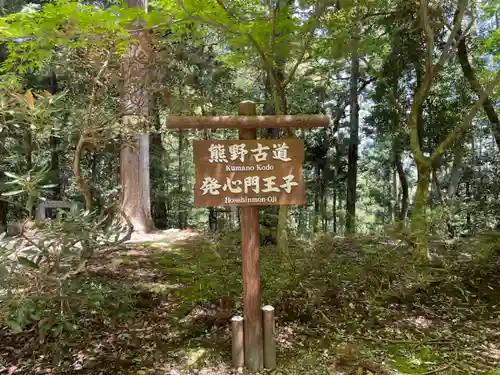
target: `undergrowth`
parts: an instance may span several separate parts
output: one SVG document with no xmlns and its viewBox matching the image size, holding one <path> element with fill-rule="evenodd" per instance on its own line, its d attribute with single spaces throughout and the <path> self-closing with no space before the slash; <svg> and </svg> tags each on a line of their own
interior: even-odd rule
<svg viewBox="0 0 500 375">
<path fill-rule="evenodd" d="M 500 356 L 499 306 L 500 296 L 500 246 L 496 233 L 456 242 L 436 242 L 431 245 L 437 262 L 431 266 L 421 266 L 412 261 L 411 250 L 403 242 L 380 238 L 364 237 L 349 239 L 320 236 L 313 241 L 293 240 L 290 245 L 291 262 L 283 257 L 273 245 L 261 248 L 262 302 L 276 307 L 279 372 L 285 374 L 334 374 L 338 371 L 357 373 L 387 374 L 395 368 L 402 373 L 476 374 L 483 373 L 495 374 Z M 128 246 L 98 255 L 90 266 L 88 274 L 72 278 L 66 290 L 65 307 L 67 320 L 60 329 L 60 334 L 46 337 L 42 334 L 43 318 L 15 334 L 8 326 L 5 313 L 0 338 L 4 345 L 0 360 L 6 368 L 15 364 L 19 372 L 32 373 L 33 367 L 48 368 L 57 373 L 126 374 L 146 372 L 162 374 L 173 367 L 185 374 L 203 371 L 207 374 L 230 373 L 230 336 L 228 320 L 233 314 L 241 314 L 241 253 L 238 233 L 225 233 L 224 236 L 202 236 L 183 241 Z M 36 321 L 37 310 L 52 311 L 56 317 L 62 303 L 56 298 L 49 298 L 32 307 L 30 319 Z"/>
<path fill-rule="evenodd" d="M 422 266 L 412 262 L 411 250 L 403 242 L 368 237 L 351 240 L 321 236 L 311 243 L 296 241 L 290 246 L 293 264 L 285 262 L 273 246 L 262 247 L 261 254 L 263 304 L 273 304 L 277 310 L 279 331 L 283 336 L 281 355 L 295 360 L 282 363 L 297 363 L 297 350 L 305 358 L 310 357 L 317 370 L 319 362 L 324 364 L 324 370 L 338 366 L 363 366 L 376 372 L 395 368 L 406 373 L 423 373 L 446 365 L 442 372 L 455 369 L 455 373 L 477 373 L 496 370 L 499 357 L 497 331 L 500 283 L 498 276 L 500 261 L 497 235 L 490 234 L 456 243 L 434 242 L 433 247 L 434 254 L 439 260 L 439 266 Z M 186 311 L 191 311 L 193 306 L 205 303 L 217 304 L 220 299 L 225 297 L 236 303 L 231 306 L 231 314 L 241 313 L 241 256 L 238 244 L 238 233 L 211 240 L 204 239 L 189 251 L 183 250 L 161 256 L 161 263 L 181 282 L 189 282 L 188 286 L 178 290 L 177 295 L 183 299 Z"/>
</svg>

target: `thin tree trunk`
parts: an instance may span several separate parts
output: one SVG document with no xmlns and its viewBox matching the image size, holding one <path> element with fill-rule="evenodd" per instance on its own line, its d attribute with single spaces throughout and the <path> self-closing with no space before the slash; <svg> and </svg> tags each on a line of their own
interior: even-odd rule
<svg viewBox="0 0 500 375">
<path fill-rule="evenodd" d="M 468 203 L 466 213 L 466 227 L 468 231 L 469 235 L 471 235 L 473 230 L 472 226 L 472 222 L 470 206 Z M 466 186 L 466 202 L 469 203 L 471 199 L 471 194 L 470 183 L 471 182 L 467 181 Z"/>
<path fill-rule="evenodd" d="M 25 134 L 25 140 L 27 149 L 26 150 L 26 164 L 27 170 L 31 170 L 33 166 L 32 157 L 33 150 L 32 137 L 32 133 L 30 129 L 28 129 Z"/>
<path fill-rule="evenodd" d="M 399 179 L 399 183 L 401 187 L 402 196 L 401 201 L 401 208 L 399 212 L 398 218 L 403 224 L 406 220 L 408 215 L 409 205 L 409 187 L 407 178 L 403 166 L 401 159 L 401 155 L 397 152 L 395 160 L 396 169 Z"/>
<path fill-rule="evenodd" d="M 90 183 L 91 197 L 97 197 L 97 199 L 101 207 L 105 206 L 104 205 L 104 204 L 98 195 L 94 186 L 97 186 L 98 173 L 98 169 L 97 169 L 99 162 L 98 163 L 99 155 L 94 149 L 91 154 L 90 165 L 91 172 Z"/>
<path fill-rule="evenodd" d="M 335 146 L 335 161 L 334 170 L 333 193 L 333 206 L 332 211 L 333 219 L 333 231 L 336 235 L 338 231 L 337 203 L 338 199 L 338 190 L 339 186 L 338 177 L 340 173 L 341 164 L 341 158 L 339 145 L 336 141 Z"/>
<path fill-rule="evenodd" d="M 208 220 L 209 230 L 214 233 L 217 231 L 217 214 L 214 207 L 210 206 L 208 209 Z M 231 218 L 235 224 L 233 225 L 238 225 L 238 207 L 230 207 L 233 213 L 234 213 Z M 211 129 L 204 129 L 204 139 L 209 140 L 211 136 Z M 204 104 L 201 107 L 203 117 L 207 115 L 206 110 Z M 215 106 L 212 106 L 212 113 L 209 115 L 216 116 Z M 213 88 L 210 93 L 210 97 L 214 99 L 214 93 Z M 200 88 L 201 92 L 201 96 L 204 96 L 203 88 Z"/>
<path fill-rule="evenodd" d="M 279 0 L 274 3 L 271 2 L 272 6 L 273 17 L 272 22 L 273 32 L 271 36 L 270 45 L 272 53 L 271 61 L 272 65 L 267 64 L 266 68 L 270 79 L 271 95 L 273 99 L 275 112 L 278 116 L 287 114 L 287 105 L 286 94 L 284 88 L 284 70 L 288 56 L 288 46 L 281 41 L 286 37 L 285 31 L 276 29 L 277 25 L 285 25 L 277 20 L 291 17 L 291 5 L 294 3 L 290 0 Z M 292 262 L 288 249 L 288 205 L 279 206 L 278 218 L 276 232 L 277 246 L 282 256 Z M 287 137 L 293 136 L 293 132 L 289 129 L 284 132 Z"/>
<path fill-rule="evenodd" d="M 346 230 L 348 234 L 353 234 L 356 230 L 356 223 L 355 219 L 356 211 L 356 196 L 358 160 L 359 128 L 359 118 L 358 85 L 360 70 L 360 62 L 358 52 L 358 28 L 356 25 L 351 41 L 351 68 L 350 91 L 350 131 L 348 157 L 347 190 L 346 207 Z M 357 13 L 359 12 L 357 8 Z"/>
<path fill-rule="evenodd" d="M 321 210 L 322 226 L 322 230 L 325 234 L 327 231 L 328 224 L 327 211 L 327 207 L 326 190 L 327 192 L 326 184 L 326 180 L 325 175 L 326 177 L 326 170 L 327 164 L 325 161 L 321 170 L 321 179 L 320 183 L 321 189 L 320 195 L 321 199 Z"/>
<path fill-rule="evenodd" d="M 1 232 L 3 232 L 7 231 L 7 220 L 8 210 L 9 206 L 7 201 L 3 200 L 0 200 L 0 220 Z M 5 176 L 3 172 L 0 172 L 0 174 L 5 180 Z"/>
<path fill-rule="evenodd" d="M 51 160 L 50 167 L 51 171 L 52 183 L 56 185 L 52 190 L 53 194 L 55 200 L 61 200 L 61 185 L 60 181 L 59 154 L 58 145 L 59 147 L 59 139 L 54 136 L 50 136 Z"/>
<path fill-rule="evenodd" d="M 180 128 L 179 133 L 178 160 L 178 187 L 177 185 L 179 197 L 183 197 L 184 180 L 183 177 L 184 173 L 183 168 L 183 160 L 182 155 L 184 144 L 184 130 Z M 186 208 L 183 199 L 179 199 L 178 214 L 178 224 L 180 229 L 185 229 L 186 225 L 185 210 Z"/>
<path fill-rule="evenodd" d="M 33 146 L 32 133 L 31 128 L 28 128 L 25 134 L 25 140 L 27 149 L 26 152 L 26 167 L 28 171 L 31 171 L 33 167 L 33 163 L 32 159 L 33 153 Z M 28 215 L 29 219 L 33 219 L 35 217 L 33 216 L 35 205 L 35 196 L 29 195 L 27 199 L 26 207 L 28 211 Z"/>
<path fill-rule="evenodd" d="M 3 232 L 7 231 L 7 222 L 8 206 L 8 202 L 1 200 L 0 203 L 0 231 Z"/>
<path fill-rule="evenodd" d="M 52 183 L 56 185 L 52 190 L 53 192 L 53 197 L 56 201 L 61 199 L 61 183 L 60 178 L 59 155 L 59 138 L 54 135 L 53 131 L 51 131 L 50 141 L 51 155 L 51 161 L 50 166 Z M 57 78 L 56 73 L 52 71 L 49 78 L 49 92 L 54 96 L 58 91 Z M 64 117 L 65 123 L 70 113 L 66 113 Z"/>
<path fill-rule="evenodd" d="M 463 158 L 465 150 L 462 144 L 458 144 L 455 149 L 450 179 L 446 194 L 446 204 L 451 214 L 455 211 L 455 197 L 462 177 L 463 171 Z M 455 227 L 451 224 L 451 216 L 449 220 L 450 224 L 448 226 L 451 237 L 455 237 L 456 233 Z"/>
<path fill-rule="evenodd" d="M 449 185 L 447 191 L 447 196 L 449 200 L 453 201 L 455 195 L 459 185 L 463 172 L 463 157 L 465 152 L 465 148 L 461 145 L 457 145 L 457 147 L 455 151 L 450 180 Z"/>
<path fill-rule="evenodd" d="M 445 221 L 450 238 L 454 238 L 456 232 L 455 227 L 452 222 L 449 209 L 450 207 L 449 200 L 444 197 L 442 193 L 441 186 L 439 180 L 438 172 L 435 168 L 433 171 L 433 183 L 437 198 L 440 203 L 443 207 L 447 208 L 444 214 L 446 216 Z"/>
<path fill-rule="evenodd" d="M 424 122 L 423 117 L 422 110 L 421 108 L 417 115 L 416 122 L 416 128 L 418 136 L 420 148 L 421 150 L 425 150 L 424 141 Z M 416 88 L 414 89 L 418 92 L 422 85 L 423 75 L 422 68 L 420 60 L 418 60 L 414 63 L 415 67 L 416 83 Z M 423 102 L 420 107 L 424 104 Z"/>
<path fill-rule="evenodd" d="M 333 192 L 332 212 L 333 226 L 333 233 L 336 234 L 337 234 L 337 191 L 336 187 L 334 187 Z"/>
<path fill-rule="evenodd" d="M 318 228 L 320 213 L 320 185 L 321 187 L 320 178 L 320 169 L 318 165 L 315 166 L 316 172 L 316 184 L 314 191 L 314 209 L 313 228 L 313 232 L 316 233 L 318 232 Z"/>
<path fill-rule="evenodd" d="M 157 228 L 162 229 L 166 229 L 167 225 L 166 198 L 164 185 L 165 183 L 164 169 L 166 164 L 164 159 L 166 151 L 163 146 L 161 130 L 160 109 L 160 100 L 155 97 L 153 113 L 154 111 L 155 132 L 151 138 L 151 153 L 153 161 L 150 166 L 152 183 L 155 187 L 157 193 L 153 195 L 152 208 L 152 215 Z"/>
<path fill-rule="evenodd" d="M 306 225 L 305 209 L 304 205 L 300 205 L 298 209 L 298 214 L 297 233 L 299 234 L 303 234 L 305 231 Z"/>
<path fill-rule="evenodd" d="M 391 215 L 392 217 L 391 222 L 394 223 L 398 221 L 399 213 L 399 194 L 398 177 L 397 170 L 396 168 L 392 168 L 391 175 L 392 173 L 392 206 Z"/>
</svg>

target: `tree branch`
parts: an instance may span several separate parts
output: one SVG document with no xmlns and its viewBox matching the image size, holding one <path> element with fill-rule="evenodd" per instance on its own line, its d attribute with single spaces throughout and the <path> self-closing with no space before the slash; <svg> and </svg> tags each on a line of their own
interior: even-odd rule
<svg viewBox="0 0 500 375">
<path fill-rule="evenodd" d="M 433 59 L 429 60 L 429 54 L 433 52 L 428 49 L 434 46 L 433 35 L 428 33 L 432 31 L 431 25 L 423 26 L 427 37 L 427 45 L 428 55 L 426 61 L 426 71 L 423 79 L 423 83 L 415 98 L 420 101 L 417 106 L 419 110 L 425 100 L 432 85 L 433 79 L 448 60 L 452 53 L 453 49 L 453 44 L 457 34 L 461 28 L 461 24 L 468 4 L 468 0 L 458 0 L 458 5 L 453 22 L 453 26 L 439 58 L 436 64 L 432 63 Z M 425 7 L 425 13 L 427 10 L 426 4 L 422 5 L 428 0 L 421 0 L 421 6 Z M 471 26 L 472 22 L 468 27 L 468 30 Z M 428 45 L 432 42 L 431 46 Z"/>
<path fill-rule="evenodd" d="M 407 116 L 406 112 L 397 99 L 393 89 L 382 75 L 381 73 L 376 71 L 368 60 L 366 60 L 363 56 L 359 56 L 360 60 L 364 62 L 367 68 L 367 70 L 371 71 L 372 73 L 376 78 L 378 80 L 384 84 L 388 90 L 389 98 L 392 103 L 396 108 L 399 113 L 403 116 Z M 366 85 L 370 83 L 370 82 L 365 83 L 367 84 L 362 88 L 366 87 Z"/>
<path fill-rule="evenodd" d="M 270 73 L 270 77 L 273 84 L 280 93 L 283 87 L 278 81 L 273 68 L 273 62 L 268 60 L 269 59 L 265 52 L 250 32 L 249 31 L 246 35 L 250 41 L 252 43 L 263 60 L 265 67 Z M 228 16 L 238 23 L 242 23 L 226 6 L 222 0 L 215 0 Z M 183 4 L 182 5 L 183 10 L 188 14 L 190 14 L 187 10 Z M 228 28 L 221 24 L 221 25 L 227 32 Z M 177 0 L 179 4 L 182 3 L 182 0 Z M 206 22 L 201 19 L 200 18 L 201 22 Z"/>
<path fill-rule="evenodd" d="M 464 75 L 472 89 L 476 94 L 480 96 L 484 90 L 477 79 L 475 72 L 469 61 L 466 41 L 463 34 L 460 30 L 457 36 L 458 47 L 457 48 L 457 56 Z M 484 102 L 483 107 L 490 122 L 492 130 L 497 146 L 500 151 L 500 120 L 498 115 L 496 112 L 494 104 L 488 96 Z"/>
<path fill-rule="evenodd" d="M 420 19 L 422 28 L 426 36 L 426 44 L 427 50 L 426 63 L 426 67 L 427 71 L 432 71 L 433 63 L 434 41 L 434 33 L 431 25 L 429 21 L 428 12 L 428 6 L 427 4 L 428 0 L 420 0 Z"/>
<path fill-rule="evenodd" d="M 462 21 L 468 4 L 468 0 L 458 0 L 458 7 L 455 15 L 452 29 L 444 47 L 440 57 L 437 63 L 433 68 L 431 74 L 431 80 L 439 70 L 446 62 L 449 58 L 453 50 L 452 45 L 455 40 L 456 36 L 460 30 Z M 472 25 L 472 21 L 467 28 L 469 30 Z"/>
<path fill-rule="evenodd" d="M 183 1 L 184 0 L 177 0 L 177 3 L 181 9 L 185 12 L 187 16 L 186 20 L 196 21 L 197 22 L 206 24 L 212 26 L 212 27 L 222 29 L 229 34 L 240 35 L 242 35 L 242 33 L 231 29 L 225 25 L 224 24 L 205 19 L 202 18 L 198 16 L 194 15 L 189 11 L 187 9 Z"/>
<path fill-rule="evenodd" d="M 276 39 L 276 26 L 279 3 L 279 1 L 277 1 L 274 7 L 270 10 L 272 13 L 272 21 L 271 19 L 272 25 L 272 31 L 270 44 L 272 60 L 274 61 L 275 57 Z"/>
<path fill-rule="evenodd" d="M 262 48 L 253 36 L 249 32 L 247 35 L 249 39 L 254 46 L 266 65 L 266 69 L 270 72 L 270 77 L 273 81 L 273 85 L 277 88 L 278 92 L 283 91 L 293 78 L 299 66 L 303 61 L 307 48 L 310 44 L 314 36 L 314 32 L 319 24 L 319 19 L 323 14 L 328 6 L 333 4 L 333 0 L 325 1 L 322 5 L 320 0 L 317 0 L 316 5 L 316 9 L 313 15 L 311 16 L 313 20 L 313 25 L 308 32 L 308 35 L 302 47 L 296 62 L 289 73 L 287 78 L 283 84 L 280 84 L 275 74 L 273 61 L 269 61 L 269 59 Z M 242 23 L 241 22 L 224 3 L 223 0 L 216 0 L 217 4 L 225 11 L 227 15 L 238 23 Z M 273 18 L 273 30 L 276 26 L 276 13 Z M 275 36 L 273 35 L 273 38 L 271 48 L 274 52 L 274 41 Z M 272 34 L 276 33 L 274 29 Z M 182 8 L 186 11 L 185 7 Z"/>
<path fill-rule="evenodd" d="M 91 145 L 92 140 L 88 138 L 82 133 L 76 149 L 73 164 L 73 171 L 75 178 L 77 184 L 81 192 L 84 197 L 85 204 L 85 208 L 87 211 L 91 211 L 92 202 L 90 189 L 81 176 L 80 171 L 80 164 L 83 152 L 86 147 Z"/>
<path fill-rule="evenodd" d="M 306 40 L 305 40 L 295 64 L 290 71 L 286 80 L 283 85 L 284 89 L 291 82 L 299 66 L 303 61 L 306 52 L 314 36 L 314 33 L 319 24 L 319 19 L 325 12 L 327 7 L 333 3 L 326 0 L 321 6 L 320 4 L 320 0 L 317 0 L 316 5 L 316 9 L 314 13 L 311 17 L 313 17 L 313 25 L 309 31 Z"/>
<path fill-rule="evenodd" d="M 498 72 L 496 76 L 489 84 L 486 88 L 481 94 L 476 102 L 462 122 L 455 130 L 451 132 L 448 136 L 435 150 L 430 158 L 431 165 L 435 163 L 443 153 L 447 150 L 467 131 L 471 124 L 473 119 L 487 98 L 493 91 L 500 82 L 500 72 Z"/>
</svg>

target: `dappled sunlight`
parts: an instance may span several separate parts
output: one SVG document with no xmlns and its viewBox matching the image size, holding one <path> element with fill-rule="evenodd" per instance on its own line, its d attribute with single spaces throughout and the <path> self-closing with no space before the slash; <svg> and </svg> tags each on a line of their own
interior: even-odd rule
<svg viewBox="0 0 500 375">
<path fill-rule="evenodd" d="M 404 245 L 387 247 L 387 241 L 378 242 L 376 238 L 336 239 L 326 236 L 309 243 L 300 241 L 290 247 L 294 267 L 281 259 L 274 246 L 262 248 L 262 277 L 263 301 L 276 307 L 278 359 L 284 374 L 309 374 L 340 373 L 344 369 L 363 367 L 375 374 L 384 374 L 384 369 L 397 368 L 402 373 L 419 373 L 451 360 L 451 356 L 459 356 L 461 368 L 492 369 L 500 362 L 500 334 L 497 329 L 500 298 L 493 300 L 500 281 L 490 278 L 481 300 L 478 296 L 468 302 L 463 298 L 474 295 L 466 284 L 476 271 L 488 272 L 485 268 L 462 260 L 444 270 L 420 269 L 404 260 Z M 90 264 L 88 277 L 93 282 L 82 284 L 82 293 L 88 298 L 79 302 L 79 320 L 74 322 L 74 330 L 64 335 L 65 349 L 58 354 L 58 347 L 47 342 L 43 349 L 45 358 L 61 361 L 59 373 L 94 374 L 94 370 L 122 374 L 147 373 L 163 375 L 166 368 L 179 370 L 181 374 L 230 374 L 230 317 L 242 314 L 241 297 L 241 253 L 236 233 L 218 237 L 202 235 L 183 237 L 156 248 L 155 243 L 127 244 Z M 6 358 L 17 358 L 16 347 L 26 345 L 27 336 L 2 335 L 13 349 L 6 351 Z M 25 360 L 26 364 L 44 362 Z M 484 309 L 484 303 L 490 303 L 490 309 Z"/>
<path fill-rule="evenodd" d="M 136 232 L 132 234 L 131 239 L 126 242 L 130 244 L 149 243 L 154 243 L 153 249 L 160 243 L 164 243 L 168 244 L 174 241 L 184 240 L 190 238 L 198 236 L 201 233 L 197 230 L 193 229 L 188 230 L 174 229 L 167 229 L 169 230 L 158 231 L 158 230 L 151 233 L 138 233 Z"/>
</svg>

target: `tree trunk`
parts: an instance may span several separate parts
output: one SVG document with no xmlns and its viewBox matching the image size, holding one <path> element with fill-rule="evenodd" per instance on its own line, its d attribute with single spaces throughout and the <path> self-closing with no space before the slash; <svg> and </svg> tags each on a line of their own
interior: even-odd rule
<svg viewBox="0 0 500 375">
<path fill-rule="evenodd" d="M 208 209 L 208 222 L 209 230 L 214 233 L 217 231 L 217 214 L 214 206 L 209 206 Z M 230 206 L 231 210 L 235 209 L 234 216 L 230 218 L 234 220 L 235 225 L 238 225 L 238 216 L 237 207 L 231 207 Z M 204 129 L 204 139 L 209 141 L 211 134 L 211 129 Z M 207 115 L 205 108 L 202 104 L 202 115 L 205 116 Z M 209 115 L 216 116 L 215 110 Z M 212 99 L 214 94 L 212 89 L 211 95 Z M 203 95 L 203 90 L 202 93 Z"/>
<path fill-rule="evenodd" d="M 183 175 L 184 177 L 183 164 L 183 160 L 182 155 L 184 144 L 184 130 L 180 129 L 179 132 L 178 158 L 178 187 L 177 185 L 179 197 L 183 197 L 183 192 L 184 182 Z M 184 199 L 179 199 L 178 216 L 178 225 L 180 229 L 186 229 L 186 218 L 185 211 L 186 207 L 185 206 Z"/>
<path fill-rule="evenodd" d="M 8 202 L 6 201 L 0 200 L 0 231 L 2 232 L 7 231 L 7 222 L 8 206 Z"/>
<path fill-rule="evenodd" d="M 59 162 L 59 138 L 53 135 L 53 131 L 51 131 L 50 141 L 51 155 L 51 160 L 50 167 L 51 173 L 51 182 L 56 185 L 52 190 L 53 192 L 53 197 L 56 201 L 61 199 L 61 184 Z M 58 92 L 57 77 L 54 71 L 49 75 L 49 91 L 53 96 Z M 66 113 L 64 117 L 66 123 L 70 113 Z"/>
<path fill-rule="evenodd" d="M 51 159 L 50 167 L 51 171 L 51 177 L 52 183 L 56 185 L 52 190 L 53 192 L 53 197 L 56 201 L 61 199 L 61 184 L 60 179 L 59 156 L 59 152 L 58 148 L 59 144 L 59 138 L 51 135 L 50 137 Z"/>
<path fill-rule="evenodd" d="M 397 174 L 397 169 L 393 167 L 391 172 L 392 178 L 392 192 L 391 221 L 394 225 L 398 220 L 399 214 L 399 190 Z"/>
<path fill-rule="evenodd" d="M 278 243 L 277 229 L 278 223 L 278 218 L 280 206 L 275 205 L 273 206 L 264 207 L 261 211 L 261 222 L 264 232 L 269 235 L 269 241 L 276 244 Z M 263 111 L 263 115 L 276 115 L 276 105 L 273 99 L 273 87 L 271 84 L 270 72 L 265 74 L 265 101 Z M 275 139 L 279 138 L 279 129 L 266 129 L 265 132 L 266 138 L 271 139 Z"/>
<path fill-rule="evenodd" d="M 414 211 L 412 215 L 412 228 L 416 236 L 417 249 L 421 258 L 428 260 L 429 256 L 426 237 L 427 226 L 426 215 L 426 207 L 432 167 L 436 167 L 444 153 L 457 143 L 463 141 L 464 135 L 469 128 L 478 110 L 493 90 L 500 80 L 500 73 L 495 77 L 481 93 L 478 99 L 459 125 L 455 127 L 433 151 L 429 150 L 430 156 L 425 155 L 424 139 L 420 131 L 423 127 L 422 120 L 423 106 L 429 95 L 433 81 L 452 54 L 453 49 L 452 45 L 458 31 L 467 7 L 467 1 L 459 1 L 457 5 L 457 11 L 454 18 L 452 31 L 448 36 L 445 46 L 436 62 L 434 58 L 434 49 L 432 26 L 429 22 L 428 13 L 429 3 L 425 0 L 420 0 L 420 12 L 422 24 L 421 26 L 427 38 L 427 54 L 425 58 L 425 72 L 422 79 L 418 79 L 421 64 L 420 60 L 416 61 L 417 87 L 413 96 L 408 122 L 410 133 L 410 145 L 418 171 L 418 180 Z"/>
<path fill-rule="evenodd" d="M 466 42 L 466 38 L 462 37 L 462 32 L 460 32 L 456 35 L 459 42 L 457 48 L 457 56 L 464 75 L 472 89 L 477 95 L 481 95 L 483 89 L 480 83 L 477 79 L 475 72 L 469 61 L 469 60 Z M 489 96 L 483 101 L 483 108 L 490 123 L 492 132 L 498 148 L 500 151 L 500 120 L 495 108 L 495 106 Z"/>
<path fill-rule="evenodd" d="M 327 231 L 328 224 L 327 211 L 327 207 L 326 190 L 327 192 L 326 183 L 326 170 L 327 164 L 325 161 L 321 170 L 321 177 L 320 184 L 321 188 L 320 192 L 321 202 L 321 210 L 322 226 L 322 230 L 325 234 Z"/>
<path fill-rule="evenodd" d="M 99 153 L 94 150 L 93 150 L 91 154 L 90 163 L 91 174 L 90 179 L 90 184 L 91 197 L 98 197 L 97 198 L 93 198 L 99 202 L 100 209 L 104 207 L 104 203 L 101 198 L 98 194 L 95 188 L 96 185 L 97 187 L 98 179 L 98 167 L 97 169 L 99 162 Z"/>
<path fill-rule="evenodd" d="M 313 228 L 313 232 L 316 233 L 318 232 L 318 228 L 320 213 L 320 185 L 321 187 L 320 178 L 320 169 L 318 165 L 315 166 L 316 172 L 316 182 L 314 190 L 314 207 Z"/>
<path fill-rule="evenodd" d="M 33 138 L 32 131 L 30 127 L 28 127 L 25 134 L 26 150 L 26 170 L 31 171 L 33 167 Z M 28 216 L 30 220 L 34 218 L 35 200 L 36 198 L 30 194 L 27 198 L 26 207 L 28 211 Z"/>
<path fill-rule="evenodd" d="M 122 189 L 122 200 L 121 205 L 123 212 L 127 215 L 135 230 L 142 232 L 150 232 L 153 228 L 153 223 L 150 210 L 149 199 L 149 191 L 145 190 L 147 185 L 144 180 L 147 177 L 143 170 L 147 162 L 149 165 L 149 160 L 143 156 L 148 152 L 149 134 L 141 134 L 128 144 L 122 146 L 120 156 L 120 177 Z M 128 124 L 124 120 L 124 125 Z"/>
<path fill-rule="evenodd" d="M 151 138 L 151 149 L 152 163 L 150 167 L 152 184 L 156 189 L 156 194 L 153 194 L 152 201 L 152 215 L 157 228 L 166 230 L 167 226 L 166 198 L 164 185 L 165 185 L 165 175 L 164 171 L 165 167 L 165 163 L 164 159 L 166 151 L 164 148 L 162 140 L 160 114 L 160 101 L 155 97 L 153 113 L 154 111 L 155 132 Z"/>
<path fill-rule="evenodd" d="M 356 207 L 357 164 L 358 158 L 359 131 L 359 114 L 358 91 L 358 85 L 360 70 L 360 63 L 358 53 L 358 29 L 356 27 L 353 33 L 351 44 L 351 68 L 350 91 L 350 131 L 348 157 L 347 190 L 346 207 L 346 230 L 348 234 L 353 234 L 356 230 L 356 223 L 355 221 Z"/>
<path fill-rule="evenodd" d="M 470 205 L 471 204 L 467 204 L 466 215 L 466 226 L 469 236 L 473 231 L 471 214 Z M 471 200 L 471 196 L 470 181 L 468 180 L 466 184 L 466 192 L 465 190 L 466 198 L 466 202 L 469 203 Z"/>
<path fill-rule="evenodd" d="M 395 163 L 397 172 L 399 179 L 399 183 L 401 187 L 402 194 L 401 203 L 401 208 L 399 212 L 398 218 L 403 224 L 406 220 L 408 215 L 409 205 L 409 190 L 408 181 L 403 166 L 401 159 L 401 155 L 397 152 L 395 159 Z"/>
<path fill-rule="evenodd" d="M 297 233 L 300 235 L 306 232 L 306 214 L 304 205 L 300 205 L 298 208 L 298 212 L 297 229 Z"/>
<path fill-rule="evenodd" d="M 336 187 L 334 187 L 333 192 L 332 212 L 333 226 L 333 233 L 336 234 L 337 234 L 337 191 Z"/>
<path fill-rule="evenodd" d="M 0 200 L 0 220 L 1 232 L 7 231 L 7 227 L 8 209 L 9 208 L 8 201 L 4 200 Z M 5 176 L 3 172 L 0 172 L 0 176 L 2 176 L 2 180 L 4 180 Z"/>
<path fill-rule="evenodd" d="M 431 180 L 431 168 L 427 166 L 417 166 L 418 175 L 417 188 L 414 207 L 412 214 L 411 226 L 412 232 L 415 236 L 416 240 L 416 247 L 419 251 L 419 254 L 424 262 L 429 262 L 429 253 L 427 243 L 427 224 L 426 211 L 429 192 L 429 188 Z"/>
<path fill-rule="evenodd" d="M 267 68 L 270 81 L 271 94 L 274 104 L 275 115 L 283 115 L 287 114 L 287 105 L 286 94 L 284 88 L 284 71 L 289 52 L 286 42 L 287 30 L 276 30 L 277 25 L 285 25 L 286 23 L 277 21 L 280 19 L 285 19 L 291 17 L 291 7 L 293 3 L 291 0 L 279 0 L 272 3 L 273 21 L 272 19 L 273 31 L 271 36 L 270 45 L 272 53 L 271 61 L 272 65 L 267 64 Z M 276 235 L 277 242 L 277 246 L 281 254 L 291 262 L 291 260 L 288 249 L 288 206 L 284 205 L 279 207 Z M 289 128 L 285 133 L 288 138 L 294 135 Z M 273 136 L 277 135 L 273 132 Z"/>
<path fill-rule="evenodd" d="M 33 149 L 32 137 L 32 133 L 30 128 L 29 127 L 26 131 L 25 135 L 26 149 L 26 168 L 29 172 L 33 167 L 32 157 Z"/>
<path fill-rule="evenodd" d="M 417 132 L 419 141 L 420 149 L 425 151 L 424 140 L 424 134 L 425 130 L 424 127 L 424 123 L 422 111 L 422 107 L 423 103 L 420 106 L 420 110 L 417 114 L 416 122 L 417 126 Z M 420 60 L 417 60 L 414 64 L 415 68 L 416 82 L 416 87 L 415 89 L 417 93 L 422 86 L 423 80 L 423 75 L 422 68 Z"/>
<path fill-rule="evenodd" d="M 284 79 L 284 72 L 286 61 L 286 56 L 280 56 L 274 52 L 272 59 L 273 67 L 266 66 L 265 79 L 265 101 L 263 111 L 263 115 L 282 115 L 286 114 L 286 99 L 281 93 L 281 89 Z M 269 206 L 262 211 L 262 215 L 272 217 L 272 220 L 265 218 L 263 222 L 274 225 L 269 228 L 270 233 L 276 233 L 276 237 L 271 240 L 279 244 L 280 225 L 286 227 L 286 223 L 280 223 L 279 216 L 281 206 Z M 275 22 L 280 13 L 286 11 L 287 1 L 279 0 L 272 4 L 272 10 Z M 280 136 L 280 129 L 274 128 L 272 129 L 266 129 L 266 137 L 269 139 L 278 139 Z M 271 36 L 271 48 L 274 48 L 273 41 L 279 37 L 278 33 L 274 30 L 275 35 Z M 273 220 L 278 216 L 278 220 Z"/>
<path fill-rule="evenodd" d="M 459 185 L 462 176 L 463 170 L 463 159 L 465 148 L 461 145 L 457 145 L 455 150 L 453 163 L 452 168 L 449 185 L 447 191 L 447 196 L 449 200 L 453 201 L 455 195 Z"/>
<path fill-rule="evenodd" d="M 446 210 L 444 213 L 446 217 L 445 220 L 449 236 L 449 238 L 454 238 L 456 232 L 455 227 L 452 220 L 451 213 L 450 215 L 451 210 L 450 201 L 443 196 L 441 186 L 439 182 L 438 170 L 434 168 L 433 173 L 433 183 L 436 193 L 438 200 L 442 206 L 446 208 Z"/>
<path fill-rule="evenodd" d="M 131 141 L 122 146 L 120 156 L 120 177 L 122 189 L 121 195 L 121 208 L 137 231 L 150 232 L 154 226 L 151 214 L 149 168 L 149 134 L 143 133 L 132 137 Z M 147 32 L 143 30 L 132 33 L 134 37 L 129 46 L 127 55 L 123 60 L 123 89 L 122 96 L 123 116 L 122 121 L 125 128 L 132 132 L 144 131 L 150 121 L 152 98 L 147 84 L 152 52 Z M 128 7 L 141 7 L 147 12 L 147 0 L 128 0 Z"/>
<path fill-rule="evenodd" d="M 339 200 L 338 195 L 338 188 L 339 186 L 338 179 L 341 169 L 341 161 L 340 148 L 338 143 L 336 141 L 335 146 L 335 162 L 334 166 L 333 195 L 333 206 L 332 210 L 333 220 L 333 230 L 334 234 L 337 234 L 338 230 L 337 205 L 337 201 Z"/>
</svg>

